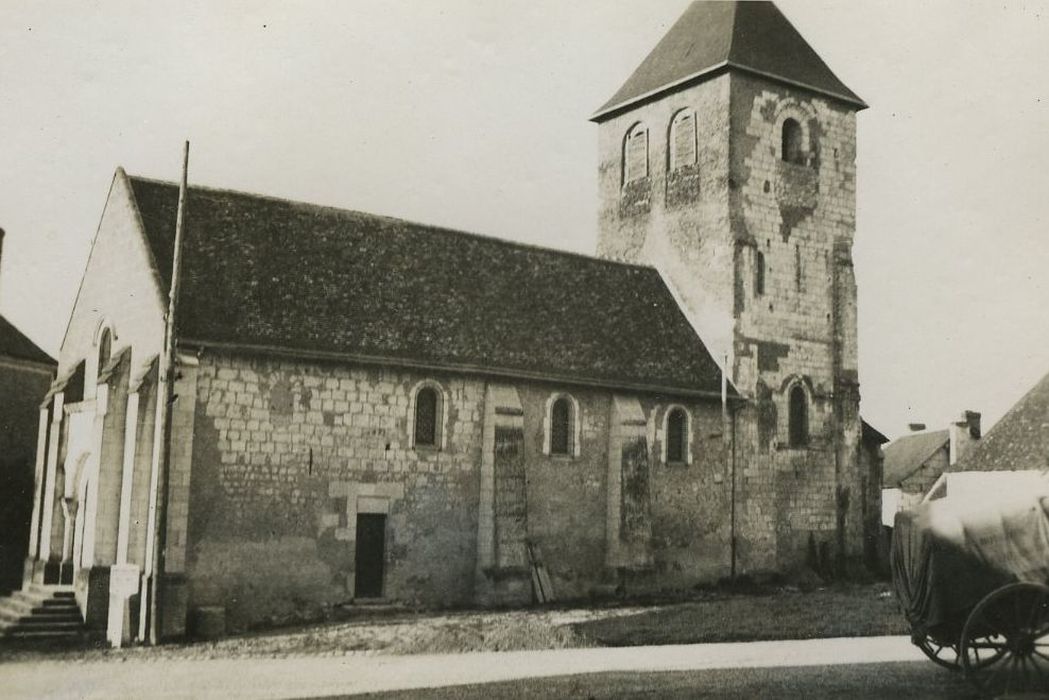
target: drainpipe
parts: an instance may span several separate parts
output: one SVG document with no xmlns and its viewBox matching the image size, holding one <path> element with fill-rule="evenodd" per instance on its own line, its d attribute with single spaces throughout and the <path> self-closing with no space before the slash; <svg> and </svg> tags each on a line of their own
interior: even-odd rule
<svg viewBox="0 0 1049 700">
<path fill-rule="evenodd" d="M 178 296 L 181 278 L 182 246 L 184 227 L 184 217 L 187 195 L 189 144 L 187 140 L 184 144 L 182 169 L 177 210 L 170 289 L 165 324 L 164 348 L 160 359 L 157 413 L 157 434 L 162 437 L 157 472 L 155 501 L 156 511 L 152 535 L 154 543 L 152 550 L 152 574 L 149 597 L 150 601 L 149 615 L 150 619 L 149 642 L 155 645 L 159 640 L 160 629 L 159 612 L 161 608 L 159 600 L 162 593 L 160 582 L 163 574 L 166 528 L 164 524 L 167 503 L 171 432 L 170 409 L 174 399 L 173 390 L 176 346 L 176 316 Z"/>
</svg>

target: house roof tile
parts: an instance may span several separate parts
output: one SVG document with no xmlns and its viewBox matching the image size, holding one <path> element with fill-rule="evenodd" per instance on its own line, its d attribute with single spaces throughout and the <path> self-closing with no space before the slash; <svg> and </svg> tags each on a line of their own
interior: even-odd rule
<svg viewBox="0 0 1049 700">
<path fill-rule="evenodd" d="M 948 444 L 949 434 L 947 430 L 911 434 L 898 438 L 884 447 L 883 487 L 894 487 L 918 470 L 934 453 Z"/>
<path fill-rule="evenodd" d="M 951 471 L 1002 470 L 1049 470 L 1049 374 L 1047 374 L 1016 403 L 958 463 Z"/>
<path fill-rule="evenodd" d="M 41 349 L 5 318 L 0 315 L 0 355 L 16 359 L 53 366 L 57 364 L 53 358 Z"/>
</svg>

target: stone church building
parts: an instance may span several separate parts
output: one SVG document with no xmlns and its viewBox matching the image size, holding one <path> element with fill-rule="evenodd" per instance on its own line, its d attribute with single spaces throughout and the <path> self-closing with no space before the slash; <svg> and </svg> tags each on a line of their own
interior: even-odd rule
<svg viewBox="0 0 1049 700">
<path fill-rule="evenodd" d="M 691 586 L 736 574 L 791 570 L 824 558 L 860 558 L 876 541 L 880 515 L 878 446 L 862 439 L 857 371 L 856 292 L 851 255 L 855 224 L 856 113 L 867 105 L 839 80 L 771 3 L 696 2 L 593 119 L 599 132 L 600 238 L 595 258 L 360 213 L 204 187 L 188 188 L 175 322 L 176 370 L 170 413 L 158 410 L 166 309 L 172 283 L 178 186 L 116 171 L 60 353 L 58 378 L 43 405 L 27 583 L 72 583 L 84 619 L 117 643 L 144 638 L 154 622 L 162 638 L 193 632 L 193 621 L 219 610 L 231 632 L 274 620 L 309 617 L 332 605 L 375 599 L 439 606 L 506 603 Z M 150 618 L 152 581 L 159 582 L 155 617 Z"/>
</svg>

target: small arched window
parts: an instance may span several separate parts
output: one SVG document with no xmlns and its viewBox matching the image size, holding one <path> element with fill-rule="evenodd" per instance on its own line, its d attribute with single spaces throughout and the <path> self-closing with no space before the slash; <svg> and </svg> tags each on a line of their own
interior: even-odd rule
<svg viewBox="0 0 1049 700">
<path fill-rule="evenodd" d="M 571 455 L 572 421 L 572 407 L 570 402 L 565 396 L 556 400 L 551 407 L 550 424 L 550 453 L 556 455 Z"/>
<path fill-rule="evenodd" d="M 803 447 L 809 444 L 808 403 L 805 389 L 798 383 L 791 390 L 789 396 L 789 443 L 791 447 Z"/>
<path fill-rule="evenodd" d="M 439 410 L 440 406 L 438 393 L 436 389 L 427 386 L 422 388 L 417 392 L 415 402 L 414 429 L 414 446 L 435 447 L 439 446 L 438 440 Z"/>
<path fill-rule="evenodd" d="M 667 417 L 666 434 L 666 464 L 682 464 L 687 462 L 688 440 L 688 418 L 684 409 L 677 407 L 670 410 Z"/>
<path fill-rule="evenodd" d="M 98 362 L 96 376 L 101 373 L 110 360 L 112 351 L 112 336 L 110 328 L 104 328 L 101 334 L 98 345 Z"/>
<path fill-rule="evenodd" d="M 687 166 L 696 164 L 697 158 L 697 135 L 695 114 L 690 108 L 676 113 L 671 122 L 669 141 L 668 147 L 670 158 L 669 166 L 671 171 Z"/>
<path fill-rule="evenodd" d="M 648 129 L 641 123 L 635 125 L 628 131 L 624 143 L 623 166 L 623 185 L 648 177 Z"/>
<path fill-rule="evenodd" d="M 781 157 L 784 161 L 795 164 L 805 165 L 805 157 L 802 128 L 800 123 L 791 117 L 783 121 L 782 132 Z"/>
<path fill-rule="evenodd" d="M 754 261 L 754 292 L 755 296 L 762 296 L 765 292 L 765 284 L 766 266 L 764 254 L 760 251 L 756 251 Z"/>
</svg>

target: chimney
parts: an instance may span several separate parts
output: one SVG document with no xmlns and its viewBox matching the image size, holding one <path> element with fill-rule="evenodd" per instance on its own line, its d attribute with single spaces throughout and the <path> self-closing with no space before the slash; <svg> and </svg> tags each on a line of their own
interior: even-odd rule
<svg viewBox="0 0 1049 700">
<path fill-rule="evenodd" d="M 949 464 L 953 465 L 964 457 L 981 437 L 981 413 L 969 410 L 965 410 L 960 417 L 949 425 Z"/>
<path fill-rule="evenodd" d="M 908 423 L 908 429 L 912 432 L 918 432 L 926 430 L 926 425 L 923 423 Z"/>
</svg>

